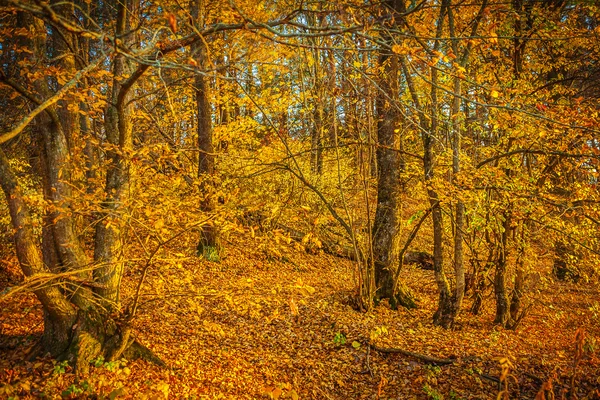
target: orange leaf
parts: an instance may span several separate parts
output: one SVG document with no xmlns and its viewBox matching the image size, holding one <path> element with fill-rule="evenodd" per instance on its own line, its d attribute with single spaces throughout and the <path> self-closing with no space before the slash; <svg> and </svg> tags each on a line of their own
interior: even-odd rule
<svg viewBox="0 0 600 400">
<path fill-rule="evenodd" d="M 168 22 L 170 27 L 174 34 L 175 33 L 177 32 L 177 22 L 176 18 L 174 14 L 170 13 L 169 15 L 168 13 Z"/>
</svg>

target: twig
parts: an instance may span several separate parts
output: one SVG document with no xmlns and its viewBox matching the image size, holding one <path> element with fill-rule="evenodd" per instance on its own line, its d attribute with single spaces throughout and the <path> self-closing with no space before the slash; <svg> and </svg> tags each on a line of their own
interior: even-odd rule
<svg viewBox="0 0 600 400">
<path fill-rule="evenodd" d="M 359 373 L 362 374 L 367 374 L 367 373 L 371 375 L 371 377 L 374 377 L 374 375 L 370 365 L 370 356 L 371 346 L 369 345 L 367 345 L 367 350 L 364 364 L 362 364 L 366 367 Z"/>
</svg>

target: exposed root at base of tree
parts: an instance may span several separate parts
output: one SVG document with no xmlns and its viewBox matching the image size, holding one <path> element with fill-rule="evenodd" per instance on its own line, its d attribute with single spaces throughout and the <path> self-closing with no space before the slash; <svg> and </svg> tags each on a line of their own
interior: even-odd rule
<svg viewBox="0 0 600 400">
<path fill-rule="evenodd" d="M 124 358 L 129 360 L 142 359 L 165 368 L 165 363 L 149 349 L 137 341 L 134 336 L 131 328 L 127 323 L 119 324 L 114 320 L 103 315 L 92 309 L 80 312 L 77 322 L 74 327 L 71 341 L 68 348 L 58 357 L 68 361 L 74 367 L 76 375 L 86 375 L 89 371 L 90 363 L 100 358 L 110 362 Z"/>
<path fill-rule="evenodd" d="M 113 347 L 110 339 L 102 345 L 98 340 L 88 333 L 81 333 L 67 354 L 64 358 L 74 363 L 76 375 L 88 375 L 90 363 L 95 359 L 102 357 L 108 361 L 124 358 L 131 361 L 141 359 L 152 363 L 162 367 L 168 367 L 164 361 L 148 348 L 135 339 L 128 339 L 127 344 L 119 349 Z"/>
<path fill-rule="evenodd" d="M 141 359 L 152 363 L 161 367 L 167 368 L 167 365 L 164 361 L 148 348 L 140 343 L 135 339 L 132 344 L 124 351 L 123 355 L 126 359 L 131 360 Z"/>
</svg>

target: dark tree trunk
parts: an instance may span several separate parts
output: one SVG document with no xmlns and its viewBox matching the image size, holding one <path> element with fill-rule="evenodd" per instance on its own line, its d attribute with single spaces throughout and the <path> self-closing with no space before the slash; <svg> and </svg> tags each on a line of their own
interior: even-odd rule
<svg viewBox="0 0 600 400">
<path fill-rule="evenodd" d="M 323 122 L 324 114 L 322 100 L 318 99 L 314 105 L 315 109 L 313 115 L 313 121 L 314 119 L 313 128 L 311 134 L 311 169 L 313 173 L 321 175 L 323 168 L 323 130 L 324 120 Z"/>
<path fill-rule="evenodd" d="M 322 52 L 319 48 L 320 44 L 319 38 L 309 38 L 309 42 L 312 48 L 313 65 L 312 68 L 312 84 L 315 97 L 312 102 L 313 108 L 313 124 L 311 132 L 311 171 L 315 174 L 321 175 L 323 171 L 323 144 L 325 137 L 325 128 L 326 116 L 325 114 L 326 90 L 325 76 L 322 59 Z M 308 17 L 310 24 L 314 26 L 321 23 L 321 18 L 317 18 L 311 13 Z"/>
<path fill-rule="evenodd" d="M 444 272 L 443 257 L 444 246 L 443 241 L 443 216 L 439 196 L 431 184 L 427 184 L 427 191 L 432 211 L 434 272 L 439 294 L 438 307 L 433 317 L 433 324 L 447 328 L 454 324 L 455 310 L 449 283 Z M 431 122 L 428 127 L 423 119 L 422 126 L 426 128 L 423 134 L 424 154 L 423 161 L 425 182 L 431 182 L 434 176 L 433 142 L 438 135 L 438 120 L 439 106 L 437 97 L 438 91 L 438 70 L 434 66 L 431 70 Z M 441 38 L 443 22 L 449 6 L 449 1 L 443 1 L 438 20 L 436 37 Z M 437 51 L 440 45 L 439 39 L 434 45 L 434 51 Z"/>
<path fill-rule="evenodd" d="M 51 273 L 50 269 L 45 265 L 37 245 L 37 239 L 33 232 L 33 225 L 28 205 L 24 202 L 22 193 L 18 185 L 17 180 L 2 149 L 0 147 L 0 183 L 4 192 L 10 213 L 12 224 L 15 230 L 14 239 L 15 247 L 22 270 L 26 278 L 41 273 Z M 44 309 L 44 330 L 42 341 L 44 349 L 54 356 L 60 355 L 68 348 L 71 337 L 71 328 L 76 320 L 77 310 L 66 298 L 57 286 L 48 286 L 35 292 Z"/>
<path fill-rule="evenodd" d="M 503 212 L 503 231 L 500 236 L 500 241 L 497 256 L 494 282 L 494 290 L 496 302 L 496 313 L 494 322 L 505 327 L 511 323 L 510 318 L 510 304 L 506 285 L 507 263 L 508 253 L 509 249 L 508 244 L 509 233 L 511 228 L 511 214 L 508 212 Z"/>
<path fill-rule="evenodd" d="M 378 121 L 377 126 L 377 204 L 373 226 L 373 253 L 375 270 L 376 300 L 389 299 L 391 307 L 395 308 L 399 305 L 413 309 L 416 305 L 406 286 L 401 284 L 397 285 L 397 293 L 393 293 L 395 272 L 399 264 L 399 221 L 401 185 L 401 173 L 403 162 L 400 152 L 400 136 L 399 129 L 404 121 L 396 101 L 399 97 L 398 81 L 399 77 L 399 66 L 397 56 L 389 54 L 389 50 L 383 48 L 380 53 L 379 64 L 382 69 L 379 81 L 380 91 L 376 99 Z M 405 8 L 403 1 L 387 1 L 385 4 L 389 13 L 393 15 L 392 24 L 387 24 L 386 28 L 390 29 L 398 22 L 393 20 L 400 17 Z M 385 41 L 392 43 L 391 33 L 385 33 Z"/>
</svg>

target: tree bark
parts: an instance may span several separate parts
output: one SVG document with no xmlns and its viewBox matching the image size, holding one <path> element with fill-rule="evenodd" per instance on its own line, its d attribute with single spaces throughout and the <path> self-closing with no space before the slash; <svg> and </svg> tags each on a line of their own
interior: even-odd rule
<svg viewBox="0 0 600 400">
<path fill-rule="evenodd" d="M 91 290 L 85 285 L 72 286 L 53 272 L 71 271 L 85 282 L 89 278 L 89 272 L 83 272 L 90 264 L 79 242 L 77 227 L 74 218 L 72 180 L 75 159 L 70 155 L 69 142 L 79 138 L 79 121 L 67 107 L 66 102 L 47 103 L 57 93 L 46 77 L 32 69 L 35 80 L 24 85 L 17 92 L 35 105 L 50 104 L 34 118 L 34 131 L 40 145 L 40 166 L 37 171 L 42 175 L 43 194 L 50 205 L 43 230 L 42 249 L 34 232 L 31 212 L 4 151 L 0 147 L 0 184 L 5 195 L 14 229 L 14 241 L 18 259 L 25 276 L 48 281 L 34 292 L 42 304 L 44 315 L 44 331 L 41 342 L 44 351 L 71 362 L 77 373 L 86 373 L 91 359 L 101 355 L 108 359 L 121 357 L 132 347 L 139 348 L 126 325 L 118 326 L 109 313 L 117 308 L 119 286 L 122 273 L 115 253 L 108 254 L 105 249 L 117 249 L 118 231 L 105 226 L 107 221 L 118 219 L 120 202 L 129 188 L 125 157 L 131 148 L 131 128 L 126 109 L 127 93 L 132 81 L 113 88 L 111 107 L 107 113 L 107 136 L 121 151 L 113 151 L 107 181 L 107 197 L 101 227 L 97 233 L 96 260 L 100 265 L 93 275 L 99 280 L 92 285 L 105 300 L 102 308 L 93 300 Z M 30 36 L 23 36 L 22 48 L 31 51 L 20 53 L 33 58 L 32 68 L 42 68 L 48 64 L 47 43 L 55 44 L 53 58 L 65 63 L 63 67 L 67 74 L 74 74 L 75 70 L 68 47 L 76 47 L 74 43 L 59 45 L 68 36 L 56 26 L 50 31 L 42 20 L 26 12 L 18 12 L 17 26 L 28 27 Z M 119 11 L 117 35 L 126 31 L 126 11 L 132 4 L 119 3 Z M 114 75 L 120 79 L 124 74 L 122 55 L 116 55 Z M 84 67 L 90 69 L 98 63 Z"/>
<path fill-rule="evenodd" d="M 500 241 L 498 251 L 498 256 L 496 261 L 496 265 L 494 281 L 494 290 L 496 301 L 496 312 L 494 322 L 505 327 L 510 324 L 510 306 L 506 284 L 507 264 L 508 253 L 509 249 L 508 244 L 509 233 L 511 228 L 511 215 L 509 211 L 505 211 L 503 214 L 503 230 L 500 235 Z"/>
<path fill-rule="evenodd" d="M 388 298 L 393 309 L 400 305 L 414 309 L 416 305 L 406 286 L 401 283 L 396 285 L 396 293 L 394 293 L 394 276 L 399 264 L 399 242 L 400 238 L 399 221 L 401 185 L 401 172 L 403 164 L 400 148 L 400 129 L 403 123 L 402 115 L 396 102 L 399 98 L 398 80 L 399 76 L 399 65 L 397 56 L 390 54 L 388 49 L 381 49 L 379 59 L 379 64 L 382 69 L 379 81 L 380 91 L 376 99 L 376 104 L 378 116 L 377 127 L 377 203 L 373 228 L 373 249 L 375 280 L 377 288 L 376 295 L 376 301 Z M 385 1 L 386 11 L 392 14 L 392 22 L 385 27 L 389 30 L 400 21 L 395 21 L 405 9 L 404 1 Z M 392 43 L 391 33 L 384 33 L 384 37 L 387 43 Z"/>
<path fill-rule="evenodd" d="M 200 209 L 206 213 L 214 213 L 216 206 L 216 201 L 214 193 L 215 187 L 215 160 L 212 129 L 212 118 L 210 98 L 210 85 L 206 76 L 202 74 L 196 74 L 194 78 L 194 87 L 196 99 L 196 117 L 199 153 L 198 166 L 198 176 L 201 181 L 202 197 L 200 201 Z M 219 261 L 219 241 L 218 228 L 211 222 L 202 227 L 196 253 L 211 261 Z M 200 68 L 205 66 L 206 50 L 206 43 L 202 41 L 192 47 L 192 51 Z M 201 23 L 203 0 L 192 0 L 191 7 L 191 13 L 195 23 Z"/>
<path fill-rule="evenodd" d="M 28 277 L 41 273 L 51 273 L 50 269 L 45 265 L 37 245 L 37 239 L 34 234 L 32 221 L 28 204 L 24 201 L 22 192 L 18 185 L 16 177 L 10 166 L 4 151 L 0 147 L 0 183 L 4 192 L 10 213 L 13 227 L 15 231 L 14 236 L 15 249 L 24 275 Z M 42 346 L 53 356 L 61 355 L 68 347 L 71 337 L 70 333 L 77 316 L 77 311 L 57 286 L 48 286 L 34 292 L 44 309 L 44 332 L 42 338 Z"/>
<path fill-rule="evenodd" d="M 423 159 L 424 171 L 424 176 L 427 186 L 427 190 L 432 211 L 434 272 L 439 294 L 438 307 L 433 317 L 433 323 L 448 329 L 453 325 L 455 314 L 450 287 L 444 271 L 443 260 L 444 245 L 443 240 L 443 218 L 439 195 L 431 184 L 434 174 L 433 140 L 438 136 L 439 113 L 438 94 L 438 71 L 436 67 L 431 67 L 431 123 L 423 132 L 424 155 Z M 441 38 L 443 22 L 449 6 L 449 0 L 443 0 L 437 24 L 436 38 Z M 440 45 L 439 39 L 434 45 L 434 51 L 437 51 Z"/>
<path fill-rule="evenodd" d="M 119 53 L 114 57 L 113 72 L 113 78 L 110 101 L 105 113 L 105 129 L 108 142 L 114 147 L 107 151 L 107 157 L 110 161 L 106 176 L 105 193 L 106 197 L 102 205 L 103 209 L 96 227 L 94 261 L 98 264 L 98 268 L 94 270 L 94 279 L 104 286 L 95 291 L 104 299 L 105 305 L 108 309 L 118 309 L 118 304 L 120 300 L 120 285 L 124 269 L 124 263 L 122 259 L 122 234 L 124 226 L 123 215 L 130 187 L 130 153 L 133 146 L 130 97 L 131 83 L 122 80 L 122 76 L 128 76 L 132 70 L 123 54 Z M 130 29 L 130 14 L 128 10 L 134 10 L 132 1 L 118 2 L 116 37 L 122 37 L 126 44 L 132 41 L 131 34 L 124 36 Z"/>
</svg>

